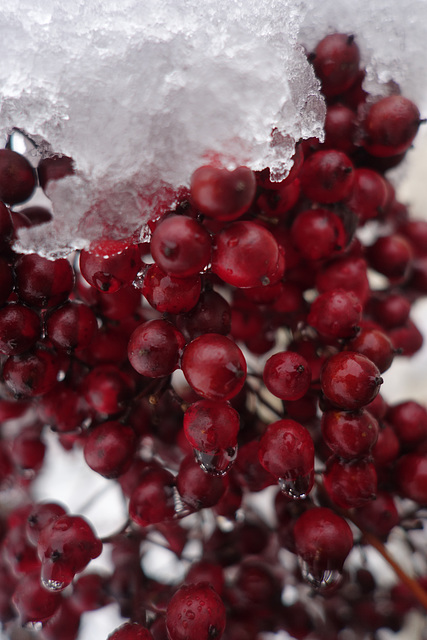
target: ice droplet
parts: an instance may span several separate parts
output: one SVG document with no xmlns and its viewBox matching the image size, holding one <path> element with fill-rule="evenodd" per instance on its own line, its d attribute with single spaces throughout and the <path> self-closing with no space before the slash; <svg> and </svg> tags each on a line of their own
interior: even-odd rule
<svg viewBox="0 0 427 640">
<path fill-rule="evenodd" d="M 43 627 L 43 623 L 39 621 L 30 621 L 25 624 L 25 628 L 29 630 L 29 631 L 33 631 L 37 633 L 41 631 Z"/>
<path fill-rule="evenodd" d="M 47 579 L 41 578 L 41 582 L 44 588 L 50 591 L 54 591 L 54 592 L 63 590 L 65 585 L 63 584 L 65 583 L 55 580 L 51 579 Z"/>
<path fill-rule="evenodd" d="M 327 570 L 316 572 L 309 565 L 306 561 L 300 560 L 301 571 L 303 577 L 311 586 L 315 591 L 324 591 L 329 590 L 338 586 L 342 579 L 342 573 L 337 570 Z"/>
<path fill-rule="evenodd" d="M 305 499 L 312 487 L 313 483 L 313 472 L 311 472 L 304 476 L 298 476 L 294 478 L 279 478 L 278 482 L 280 489 L 283 493 L 296 500 Z"/>
<path fill-rule="evenodd" d="M 196 461 L 197 461 L 202 469 L 208 474 L 216 476 L 224 476 L 229 471 L 237 456 L 238 448 L 236 447 L 211 453 L 203 452 L 197 449 L 193 449 Z"/>
</svg>

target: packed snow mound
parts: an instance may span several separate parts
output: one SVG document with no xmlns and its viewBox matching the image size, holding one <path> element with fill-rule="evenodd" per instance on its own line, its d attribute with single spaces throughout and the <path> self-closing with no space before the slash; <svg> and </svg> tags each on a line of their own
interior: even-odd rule
<svg viewBox="0 0 427 640">
<path fill-rule="evenodd" d="M 425 58 L 422 54 L 427 28 L 427 2 L 411 0 L 404 7 L 397 1 L 360 2 L 297 0 L 178 0 L 124 0 L 119 4 L 112 0 L 79 0 L 65 4 L 57 0 L 35 3 L 31 0 L 3 0 L 0 10 L 0 135 L 4 145 L 13 128 L 25 132 L 34 142 L 33 161 L 56 152 L 73 157 L 77 174 L 51 185 L 49 193 L 54 213 L 54 223 L 20 233 L 21 250 L 53 254 L 79 247 L 103 233 L 122 235 L 141 226 L 151 215 L 156 206 L 170 207 L 177 187 L 188 184 L 192 171 L 214 157 L 229 167 L 245 164 L 256 170 L 270 166 L 274 180 L 284 178 L 291 165 L 296 140 L 321 135 L 325 110 L 318 83 L 304 53 L 327 33 L 336 30 L 354 33 L 362 50 L 363 62 L 368 63 L 368 84 L 378 92 L 392 79 L 400 83 L 404 94 L 422 103 L 427 83 Z"/>
</svg>

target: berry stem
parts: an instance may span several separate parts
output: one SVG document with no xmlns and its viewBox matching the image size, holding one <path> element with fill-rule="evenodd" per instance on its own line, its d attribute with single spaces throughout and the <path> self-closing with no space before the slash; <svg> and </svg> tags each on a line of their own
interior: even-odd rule
<svg viewBox="0 0 427 640">
<path fill-rule="evenodd" d="M 363 535 L 364 540 L 377 550 L 391 567 L 402 582 L 409 588 L 411 592 L 423 607 L 427 611 L 427 593 L 416 580 L 409 576 L 390 554 L 383 543 L 373 534 L 364 529 L 346 513 L 346 517 L 354 523 L 359 529 Z"/>
</svg>

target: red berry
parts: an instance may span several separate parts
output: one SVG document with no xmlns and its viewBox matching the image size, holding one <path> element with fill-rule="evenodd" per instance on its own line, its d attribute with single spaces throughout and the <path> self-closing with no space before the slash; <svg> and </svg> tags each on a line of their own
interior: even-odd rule
<svg viewBox="0 0 427 640">
<path fill-rule="evenodd" d="M 379 432 L 379 427 L 378 423 L 375 419 L 367 410 L 363 409 L 351 412 L 337 411 L 327 411 L 323 414 L 321 424 L 322 435 L 326 443 L 331 451 L 342 458 L 348 460 L 368 455 L 377 440 Z"/>
<path fill-rule="evenodd" d="M 181 368 L 190 386 L 201 396 L 209 400 L 229 400 L 239 393 L 245 383 L 247 367 L 243 354 L 237 345 L 227 337 L 217 334 L 204 334 L 191 342 L 186 346 L 182 359 Z"/>
<path fill-rule="evenodd" d="M 335 354 L 328 359 L 323 366 L 321 373 L 321 388 L 327 398 L 338 407 L 348 410 L 358 409 L 370 403 L 376 396 L 382 383 L 379 370 L 374 363 L 365 356 L 355 352 L 348 351 Z"/>
<path fill-rule="evenodd" d="M 268 426 L 259 443 L 259 459 L 262 466 L 270 473 L 277 478 L 283 491 L 296 498 L 304 497 L 311 489 L 313 485 L 314 453 L 314 446 L 313 441 L 307 429 L 293 420 L 285 419 L 274 422 Z"/>
<path fill-rule="evenodd" d="M 414 103 L 405 97 L 398 95 L 393 95 L 381 99 L 370 107 L 363 123 L 365 137 L 363 143 L 366 150 L 375 157 L 389 157 L 404 153 L 410 146 L 418 130 L 420 122 L 420 112 Z"/>
<path fill-rule="evenodd" d="M 233 171 L 222 169 L 207 165 L 198 168 L 192 175 L 190 189 L 191 197 L 197 209 L 209 217 L 226 221 L 235 220 L 248 210 L 255 196 L 256 182 L 254 173 L 247 167 L 239 167 Z"/>
<path fill-rule="evenodd" d="M 375 467 L 373 463 L 365 459 L 346 462 L 334 457 L 328 461 L 326 470 L 323 475 L 323 480 L 324 486 L 330 498 L 334 504 L 343 509 L 348 509 L 361 506 L 375 499 L 377 490 L 377 475 Z"/>
<path fill-rule="evenodd" d="M 348 90 L 355 82 L 357 78 L 359 70 L 360 54 L 359 49 L 352 35 L 338 33 L 334 33 L 327 36 L 320 41 L 316 47 L 312 62 L 316 74 L 321 81 L 322 85 L 322 91 L 326 97 L 336 96 Z"/>
<path fill-rule="evenodd" d="M 300 175 L 301 187 L 304 194 L 313 201 L 323 204 L 335 203 L 347 199 L 350 195 L 352 191 L 354 180 L 354 167 L 347 155 L 340 151 L 334 150 L 322 150 L 314 153 L 305 161 Z"/>
<path fill-rule="evenodd" d="M 107 640 L 153 640 L 153 637 L 149 630 L 137 623 L 124 623 L 108 636 Z"/>
<path fill-rule="evenodd" d="M 152 378 L 163 377 L 171 374 L 178 366 L 180 355 L 185 343 L 184 337 L 172 324 L 165 320 L 159 319 L 155 319 L 142 324 L 134 330 L 130 338 L 128 346 L 128 354 L 129 360 L 134 369 L 142 375 Z"/>
<path fill-rule="evenodd" d="M 281 399 L 293 401 L 302 398 L 308 390 L 311 382 L 311 370 L 306 360 L 299 353 L 288 351 L 272 355 L 267 361 L 264 368 L 263 377 L 264 382 L 267 388 L 272 394 Z"/>
<path fill-rule="evenodd" d="M 227 402 L 221 402 L 210 400 L 201 400 L 192 404 L 187 410 L 184 415 L 184 431 L 187 439 L 191 446 L 196 449 L 205 452 L 214 452 L 218 450 L 232 448 L 236 446 L 240 420 L 238 412 Z"/>
<path fill-rule="evenodd" d="M 183 585 L 178 589 L 168 604 L 166 615 L 166 624 L 170 640 L 219 640 L 224 632 L 226 621 L 226 612 L 225 607 L 221 599 L 212 587 L 207 582 L 188 585 Z"/>
<path fill-rule="evenodd" d="M 151 237 L 150 248 L 153 258 L 161 269 L 170 275 L 177 277 L 186 277 L 197 274 L 205 269 L 210 260 L 211 254 L 211 241 L 208 232 L 193 218 L 177 215 L 172 215 L 163 219 L 157 227 Z"/>
<path fill-rule="evenodd" d="M 222 230 L 215 238 L 212 257 L 212 271 L 218 275 L 223 281 L 236 287 L 247 288 L 267 284 L 280 278 L 284 272 L 278 274 L 279 262 L 279 247 L 272 233 L 265 228 L 254 222 L 246 221 L 239 221 L 231 224 Z"/>
<path fill-rule="evenodd" d="M 26 158 L 18 153 L 9 149 L 0 149 L 0 200 L 5 203 L 11 205 L 22 203 L 29 199 L 33 193 L 36 186 L 36 175 L 34 169 Z"/>
<path fill-rule="evenodd" d="M 127 240 L 115 240 L 104 238 L 95 242 L 92 242 L 88 249 L 82 250 L 80 254 L 80 265 L 81 273 L 87 282 L 100 291 L 106 293 L 114 293 L 123 286 L 131 284 L 142 265 L 141 264 L 138 247 L 131 239 Z"/>
<path fill-rule="evenodd" d="M 86 462 L 90 468 L 106 478 L 116 478 L 121 475 L 130 467 L 133 457 L 136 438 L 133 429 L 116 421 L 107 421 L 96 427 L 87 435 L 84 446 L 84 457 Z"/>
<path fill-rule="evenodd" d="M 321 507 L 313 507 L 298 517 L 294 527 L 294 535 L 296 552 L 305 564 L 305 576 L 314 587 L 328 586 L 339 579 L 338 575 L 342 572 L 344 562 L 353 547 L 353 536 L 350 528 L 346 520 L 329 509 Z"/>
</svg>

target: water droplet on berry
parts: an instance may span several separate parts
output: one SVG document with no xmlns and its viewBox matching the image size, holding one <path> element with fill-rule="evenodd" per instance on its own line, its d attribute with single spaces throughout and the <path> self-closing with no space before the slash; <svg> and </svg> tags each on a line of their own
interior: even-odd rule
<svg viewBox="0 0 427 640">
<path fill-rule="evenodd" d="M 62 582 L 55 580 L 51 579 L 47 579 L 41 578 L 41 582 L 44 588 L 45 588 L 50 591 L 59 591 L 63 589 L 64 589 L 65 584 Z"/>
<path fill-rule="evenodd" d="M 315 591 L 325 591 L 330 589 L 339 585 L 342 579 L 342 573 L 337 570 L 327 570 L 315 574 L 310 567 L 305 561 L 301 561 L 301 569 L 303 577 L 311 586 Z"/>
<path fill-rule="evenodd" d="M 233 448 L 230 447 L 226 450 L 221 450 L 214 453 L 209 453 L 194 449 L 193 449 L 195 457 L 201 468 L 208 474 L 216 476 L 223 476 L 229 471 L 237 456 L 237 446 Z"/>
<path fill-rule="evenodd" d="M 299 476 L 295 478 L 279 478 L 278 483 L 281 491 L 288 496 L 296 500 L 302 499 L 306 498 L 313 484 L 313 473 L 311 472 L 304 476 Z"/>
<path fill-rule="evenodd" d="M 102 292 L 114 293 L 120 289 L 121 284 L 119 280 L 115 277 L 113 275 L 100 272 L 94 274 L 93 279 L 96 287 Z"/>
<path fill-rule="evenodd" d="M 195 619 L 195 613 L 193 611 L 189 610 L 186 613 L 186 617 L 191 620 Z"/>
</svg>

